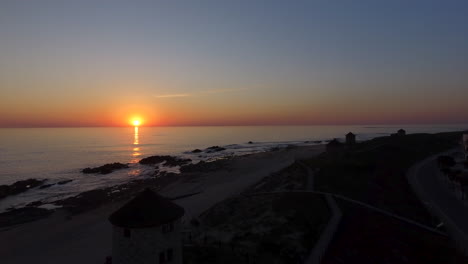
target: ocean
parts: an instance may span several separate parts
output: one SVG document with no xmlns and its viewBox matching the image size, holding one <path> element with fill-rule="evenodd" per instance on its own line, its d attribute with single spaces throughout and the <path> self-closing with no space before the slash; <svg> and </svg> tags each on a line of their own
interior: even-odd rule
<svg viewBox="0 0 468 264">
<path fill-rule="evenodd" d="M 265 151 L 275 147 L 286 147 L 290 145 L 314 145 L 318 141 L 344 137 L 350 131 L 357 134 L 357 140 L 365 140 L 394 133 L 402 127 L 409 133 L 433 133 L 468 129 L 468 124 L 460 125 L 390 125 L 368 126 L 277 126 L 193 127 L 156 127 L 94 128 L 6 128 L 0 129 L 0 184 L 11 184 L 17 181 L 31 178 L 47 179 L 47 183 L 54 183 L 65 180 L 74 180 L 64 185 L 55 185 L 46 189 L 35 189 L 0 200 L 0 211 L 13 207 L 22 206 L 30 202 L 38 200 L 52 201 L 75 195 L 81 192 L 123 183 L 133 179 L 149 177 L 155 169 L 137 164 L 141 158 L 153 155 L 175 155 L 189 158 L 197 162 L 202 159 L 208 161 L 230 155 L 239 155 Z M 83 174 L 79 171 L 84 168 L 103 165 L 112 162 L 130 163 L 130 168 L 105 175 Z M 203 149 L 215 145 L 223 147 L 225 151 L 213 153 L 191 153 L 195 149 Z M 178 168 L 166 169 L 177 173 Z"/>
</svg>

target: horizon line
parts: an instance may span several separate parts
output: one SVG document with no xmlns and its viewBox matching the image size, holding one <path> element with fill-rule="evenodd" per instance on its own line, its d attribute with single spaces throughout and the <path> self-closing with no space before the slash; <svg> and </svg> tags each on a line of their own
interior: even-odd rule
<svg viewBox="0 0 468 264">
<path fill-rule="evenodd" d="M 130 125 L 114 126 L 98 126 L 92 125 L 86 126 L 76 126 L 72 125 L 66 126 L 0 126 L 0 129 L 30 128 L 115 128 L 138 127 L 257 127 L 290 126 L 394 126 L 417 125 L 468 125 L 468 122 L 458 122 L 436 123 L 419 123 L 377 123 L 355 124 L 236 124 L 220 125 L 212 124 L 190 125 L 146 125 L 134 126 Z"/>
</svg>

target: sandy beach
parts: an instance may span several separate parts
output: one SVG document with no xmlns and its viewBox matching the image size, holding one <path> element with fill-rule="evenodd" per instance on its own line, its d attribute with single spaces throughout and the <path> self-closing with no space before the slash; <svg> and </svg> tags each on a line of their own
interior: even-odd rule
<svg viewBox="0 0 468 264">
<path fill-rule="evenodd" d="M 111 226 L 107 219 L 108 215 L 120 206 L 122 202 L 106 204 L 94 210 L 69 217 L 66 211 L 59 210 L 49 217 L 29 223 L 7 227 L 0 229 L 0 254 L 3 263 L 104 263 L 105 257 L 111 254 Z M 324 146 L 299 147 L 235 157 L 228 160 L 226 167 L 215 171 L 200 173 L 185 173 L 180 175 L 178 180 L 158 191 L 169 198 L 196 192 L 201 192 L 196 195 L 177 200 L 175 202 L 185 208 L 184 222 L 187 222 L 217 203 L 233 195 L 237 194 L 266 176 L 290 165 L 296 160 L 311 157 L 324 151 Z"/>
</svg>

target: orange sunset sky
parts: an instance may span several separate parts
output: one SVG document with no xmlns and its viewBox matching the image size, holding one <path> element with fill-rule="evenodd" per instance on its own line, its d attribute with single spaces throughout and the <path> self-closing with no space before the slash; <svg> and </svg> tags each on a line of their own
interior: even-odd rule
<svg viewBox="0 0 468 264">
<path fill-rule="evenodd" d="M 360 124 L 447 123 L 468 123 L 468 63 L 467 4 L 460 1 L 449 5 L 439 1 L 425 1 L 423 5 L 401 1 L 364 1 L 349 3 L 324 2 L 319 5 L 306 0 L 289 3 L 278 1 L 233 1 L 228 4 L 214 1 L 180 3 L 176 1 L 117 3 L 110 5 L 93 1 L 52 1 L 48 6 L 24 1 L 5 1 L 0 4 L 0 127 L 127 126 L 137 117 L 145 126 L 222 125 L 321 125 Z"/>
</svg>

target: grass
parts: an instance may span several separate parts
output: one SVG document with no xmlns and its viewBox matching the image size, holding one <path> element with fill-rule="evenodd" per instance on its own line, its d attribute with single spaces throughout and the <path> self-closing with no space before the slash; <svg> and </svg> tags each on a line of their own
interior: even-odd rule
<svg viewBox="0 0 468 264">
<path fill-rule="evenodd" d="M 406 171 L 415 163 L 433 154 L 442 152 L 457 145 L 462 133 L 458 132 L 430 134 L 414 134 L 401 137 L 381 137 L 358 144 L 347 150 L 345 155 L 338 159 L 329 159 L 325 154 L 306 161 L 310 166 L 319 169 L 315 177 L 315 186 L 316 190 L 340 194 L 375 206 L 422 223 L 430 225 L 432 219 L 415 195 L 407 182 Z"/>
<path fill-rule="evenodd" d="M 247 255 L 257 263 L 294 263 L 308 255 L 310 250 L 316 242 L 327 223 L 330 215 L 329 210 L 321 195 L 306 193 L 292 193 L 288 194 L 273 194 L 254 196 L 239 196 L 225 201 L 215 206 L 200 216 L 202 224 L 201 233 L 195 240 L 195 246 L 190 247 L 188 258 L 191 263 L 245 263 L 239 259 L 246 258 Z"/>
<path fill-rule="evenodd" d="M 326 202 L 321 195 L 305 193 L 269 194 L 259 194 L 259 193 L 283 190 L 304 190 L 307 183 L 307 173 L 301 165 L 295 163 L 290 166 L 265 178 L 246 190 L 242 194 L 223 201 L 211 208 L 200 216 L 200 233 L 194 239 L 194 244 L 185 248 L 184 257 L 188 263 L 296 263 L 307 256 L 319 237 L 330 216 L 330 212 Z"/>
<path fill-rule="evenodd" d="M 339 201 L 340 206 L 344 211 L 344 216 L 338 231 L 331 246 L 326 253 L 323 263 L 422 263 L 426 264 L 451 263 L 467 263 L 468 259 L 457 251 L 454 244 L 449 237 L 430 232 L 398 220 L 345 201 Z"/>
</svg>

